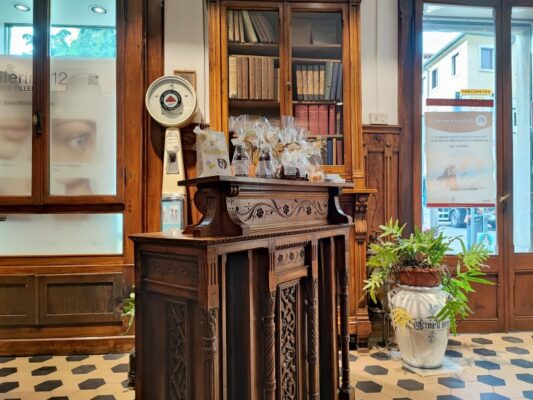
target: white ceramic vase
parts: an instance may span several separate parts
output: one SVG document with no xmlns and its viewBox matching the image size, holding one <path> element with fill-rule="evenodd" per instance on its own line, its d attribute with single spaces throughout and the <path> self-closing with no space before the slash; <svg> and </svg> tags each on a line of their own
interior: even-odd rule
<svg viewBox="0 0 533 400">
<path fill-rule="evenodd" d="M 395 326 L 396 336 L 403 361 L 409 365 L 420 368 L 437 368 L 442 365 L 447 345 L 449 329 L 449 320 L 437 322 L 435 317 L 444 306 L 448 297 L 447 293 L 442 290 L 440 286 L 436 287 L 418 287 L 400 285 L 389 293 L 391 312 L 396 308 L 403 309 L 412 319 L 412 327 Z"/>
</svg>

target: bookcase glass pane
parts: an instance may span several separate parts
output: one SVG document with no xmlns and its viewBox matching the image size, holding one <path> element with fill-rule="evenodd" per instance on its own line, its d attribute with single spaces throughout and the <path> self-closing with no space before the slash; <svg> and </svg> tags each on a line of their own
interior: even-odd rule
<svg viewBox="0 0 533 400">
<path fill-rule="evenodd" d="M 292 17 L 291 26 L 292 77 L 294 83 L 292 93 L 293 112 L 297 125 L 308 129 L 311 139 L 319 140 L 323 142 L 322 158 L 325 165 L 344 165 L 343 105 L 342 54 L 342 17 L 340 12 L 295 12 Z"/>
<path fill-rule="evenodd" d="M 68 255 L 117 255 L 123 253 L 123 214 L 11 214 L 3 217 L 0 221 L 0 256 L 35 256 Z"/>
<path fill-rule="evenodd" d="M 32 62 L 33 46 L 33 1 L 27 1 L 19 4 L 6 0 L 0 0 L 0 170 L 0 196 L 31 196 L 32 160 L 32 100 L 33 78 Z"/>
<path fill-rule="evenodd" d="M 51 0 L 51 23 L 49 28 L 50 40 L 50 97 L 51 103 L 50 116 L 50 194 L 75 196 L 92 195 L 116 195 L 117 136 L 116 109 L 116 0 L 105 0 L 89 7 L 85 2 L 75 2 L 68 0 Z"/>
<path fill-rule="evenodd" d="M 268 118 L 272 124 L 279 124 L 280 110 L 280 96 L 279 19 L 277 11 L 269 11 L 238 9 L 227 9 L 228 69 L 229 116 L 237 116 L 243 114 L 263 116 Z"/>
</svg>

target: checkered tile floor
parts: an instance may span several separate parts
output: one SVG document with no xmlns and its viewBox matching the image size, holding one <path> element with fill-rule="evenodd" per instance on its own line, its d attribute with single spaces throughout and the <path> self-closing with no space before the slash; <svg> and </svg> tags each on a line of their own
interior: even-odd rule
<svg viewBox="0 0 533 400">
<path fill-rule="evenodd" d="M 422 377 L 404 368 L 401 361 L 392 359 L 389 352 L 382 349 L 376 349 L 366 354 L 355 354 L 351 356 L 351 380 L 356 388 L 356 399 L 403 400 L 407 399 L 418 400 L 504 400 L 533 399 L 533 332 L 481 335 L 460 335 L 450 338 L 446 355 L 465 366 L 464 372 L 437 376 Z"/>
<path fill-rule="evenodd" d="M 375 348 L 367 354 L 354 352 L 350 355 L 351 365 L 351 379 L 356 389 L 356 399 L 361 400 L 379 399 L 384 400 L 434 400 L 478 400 L 533 399 L 533 333 L 521 333 L 481 335 L 460 335 L 449 340 L 447 355 L 466 365 L 463 373 L 426 377 L 422 377 L 403 368 L 401 361 L 392 359 L 387 351 Z M 43 400 L 134 400 L 134 392 L 127 389 L 128 354 L 110 354 L 89 356 L 83 355 L 64 356 L 0 357 L 0 399 Z"/>
<path fill-rule="evenodd" d="M 129 366 L 129 354 L 109 354 L 102 355 L 41 356 L 29 357 L 0 357 L 0 400 L 14 399 L 27 400 L 91 400 L 134 400 L 134 391 L 127 389 L 127 374 Z"/>
</svg>

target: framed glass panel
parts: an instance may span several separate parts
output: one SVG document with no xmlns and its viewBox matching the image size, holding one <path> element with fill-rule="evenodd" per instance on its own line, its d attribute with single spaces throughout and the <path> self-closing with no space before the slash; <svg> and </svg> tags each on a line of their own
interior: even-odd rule
<svg viewBox="0 0 533 400">
<path fill-rule="evenodd" d="M 311 139 L 323 141 L 322 161 L 324 165 L 344 165 L 343 102 L 342 26 L 342 12 L 293 12 L 291 22 L 292 80 L 293 84 L 292 93 L 293 114 L 296 120 L 297 125 L 305 128 L 309 131 Z"/>
<path fill-rule="evenodd" d="M 280 69 L 279 46 L 280 37 L 278 12 L 265 10 L 227 9 L 228 76 L 229 117 L 245 114 L 267 117 L 272 124 L 279 123 L 280 109 Z"/>
<path fill-rule="evenodd" d="M 532 155 L 533 147 L 532 128 L 533 98 L 532 94 L 533 86 L 533 73 L 531 63 L 531 57 L 533 46 L 532 32 L 533 28 L 533 8 L 519 7 L 512 10 L 511 44 L 512 58 L 512 135 L 513 151 L 512 155 L 513 169 L 513 193 L 512 197 L 513 207 L 513 241 L 515 253 L 533 253 L 533 209 L 532 204 L 533 182 L 533 164 Z"/>
<path fill-rule="evenodd" d="M 51 195 L 72 196 L 105 195 L 115 195 L 117 191 L 117 142 L 116 65 L 117 51 L 116 28 L 116 4 L 114 0 L 99 1 L 98 6 L 87 6 L 87 3 L 74 2 L 67 0 L 51 0 L 50 42 L 50 133 L 49 148 L 50 160 L 49 189 Z"/>
<path fill-rule="evenodd" d="M 8 214 L 0 223 L 0 256 L 53 256 L 76 255 L 119 255 L 123 253 L 123 214 Z"/>
<path fill-rule="evenodd" d="M 476 243 L 483 243 L 493 255 L 498 253 L 496 194 L 496 171 L 495 32 L 494 9 L 490 7 L 472 7 L 425 3 L 423 18 L 422 115 L 422 224 L 424 229 L 435 228 L 449 236 L 462 238 L 468 248 Z M 455 254 L 461 250 L 458 242 L 450 254 Z"/>
<path fill-rule="evenodd" d="M 0 36 L 0 196 L 32 196 L 32 106 L 33 84 L 33 26 L 33 1 L 28 1 L 17 3 L 5 0 L 0 0 Z"/>
</svg>

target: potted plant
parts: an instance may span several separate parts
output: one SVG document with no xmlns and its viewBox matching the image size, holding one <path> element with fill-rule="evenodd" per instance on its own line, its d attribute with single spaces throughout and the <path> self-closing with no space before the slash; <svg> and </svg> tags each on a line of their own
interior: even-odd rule
<svg viewBox="0 0 533 400">
<path fill-rule="evenodd" d="M 378 302 L 376 296 L 382 285 L 389 284 L 392 289 L 388 293 L 391 316 L 395 329 L 402 358 L 407 364 L 421 368 L 436 368 L 443 364 L 449 330 L 455 335 L 457 328 L 457 318 L 463 318 L 473 312 L 468 305 L 468 294 L 473 292 L 472 283 L 490 284 L 494 283 L 483 278 L 485 264 L 490 252 L 481 244 L 474 244 L 468 250 L 459 237 L 448 237 L 434 230 L 422 231 L 415 227 L 414 233 L 404 238 L 403 233 L 405 226 L 391 220 L 386 225 L 380 226 L 382 232 L 375 243 L 370 244 L 370 255 L 367 264 L 371 274 L 364 288 L 374 302 Z M 450 272 L 448 266 L 444 264 L 444 258 L 454 242 L 459 242 L 462 250 L 457 256 L 457 263 L 454 276 Z"/>
<path fill-rule="evenodd" d="M 122 305 L 122 317 L 127 319 L 127 330 L 122 334 L 126 335 L 130 330 L 134 322 L 135 318 L 135 293 L 133 287 L 132 290 L 124 299 Z M 135 347 L 130 351 L 129 358 L 128 385 L 129 389 L 134 389 L 135 385 Z"/>
</svg>

